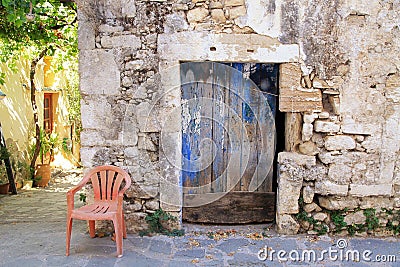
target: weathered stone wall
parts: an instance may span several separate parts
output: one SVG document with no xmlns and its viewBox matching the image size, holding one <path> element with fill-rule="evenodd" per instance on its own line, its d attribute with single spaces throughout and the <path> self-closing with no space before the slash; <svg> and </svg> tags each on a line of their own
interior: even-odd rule
<svg viewBox="0 0 400 267">
<path fill-rule="evenodd" d="M 376 234 L 395 234 L 399 218 L 389 215 L 399 209 L 398 174 L 397 164 L 399 153 L 399 119 L 398 100 L 396 96 L 400 92 L 398 71 L 399 61 L 396 55 L 399 51 L 399 44 L 395 37 L 398 28 L 394 14 L 400 10 L 397 2 L 373 1 L 367 5 L 359 1 L 344 2 L 336 1 L 321 4 L 331 6 L 334 10 L 321 8 L 336 15 L 332 17 L 312 12 L 302 19 L 300 10 L 294 13 L 295 22 L 306 21 L 298 27 L 288 26 L 291 30 L 289 36 L 285 36 L 285 40 L 302 42 L 306 65 L 315 67 L 316 77 L 312 71 L 303 73 L 303 78 L 312 80 L 309 84 L 321 90 L 323 108 L 318 112 L 303 112 L 297 123 L 301 125 L 301 134 L 297 141 L 298 146 L 289 148 L 290 153 L 281 153 L 279 157 L 280 169 L 277 223 L 281 232 L 286 233 L 308 232 L 313 233 L 327 230 L 332 232 L 353 234 L 355 225 L 359 225 L 359 232 L 372 231 L 365 226 L 371 220 L 363 215 L 374 212 L 373 218 L 379 219 L 379 224 L 373 229 Z M 339 212 L 348 226 L 339 227 L 336 223 Z M 310 23 L 318 18 L 320 27 L 316 29 Z M 307 82 L 300 81 L 300 88 L 308 88 Z M 313 38 L 305 39 L 310 32 Z M 306 31 L 301 25 L 311 28 Z M 327 80 L 320 80 L 321 76 Z"/>
<path fill-rule="evenodd" d="M 295 45 L 301 48 L 295 62 L 282 60 L 280 71 L 280 110 L 286 113 L 286 152 L 279 154 L 280 175 L 278 179 L 277 218 L 278 230 L 283 233 L 296 233 L 300 231 L 313 231 L 313 223 L 308 225 L 297 215 L 304 211 L 317 221 L 326 224 L 332 232 L 335 226 L 331 224 L 332 210 L 348 209 L 343 216 L 352 216 L 353 211 L 376 209 L 386 208 L 391 209 L 400 208 L 399 131 L 399 90 L 400 85 L 399 64 L 399 20 L 397 14 L 400 10 L 398 1 L 347 1 L 237 0 L 212 1 L 206 0 L 120 0 L 116 1 L 98 0 L 79 4 L 79 37 L 83 127 L 81 156 L 84 167 L 102 164 L 118 165 L 129 171 L 134 181 L 126 205 L 129 231 L 136 231 L 145 227 L 144 216 L 160 207 L 160 182 L 165 181 L 163 173 L 170 170 L 163 150 L 176 149 L 168 142 L 163 148 L 160 141 L 165 123 L 165 109 L 180 105 L 180 98 L 165 95 L 165 76 L 179 80 L 179 73 L 161 76 L 168 63 L 162 57 L 171 52 L 170 58 L 185 52 L 169 49 L 167 41 L 180 40 L 166 37 L 182 33 L 181 38 L 187 33 L 201 33 L 212 36 L 224 33 L 224 40 L 231 36 L 230 44 L 234 44 L 237 37 L 249 34 L 249 49 L 235 52 L 242 54 L 258 52 L 253 46 L 268 46 Z M 218 38 L 210 37 L 206 43 L 189 43 L 200 51 Z M 263 57 L 241 56 L 242 60 L 249 61 Z M 167 131 L 171 138 L 180 138 L 179 134 Z M 221 59 L 226 52 L 215 46 Z M 200 59 L 212 60 L 206 52 Z M 176 195 L 180 191 L 171 191 Z"/>
</svg>

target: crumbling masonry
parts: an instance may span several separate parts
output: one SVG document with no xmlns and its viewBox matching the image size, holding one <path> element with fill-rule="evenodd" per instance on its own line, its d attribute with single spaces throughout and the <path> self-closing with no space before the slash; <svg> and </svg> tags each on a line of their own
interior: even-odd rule
<svg viewBox="0 0 400 267">
<path fill-rule="evenodd" d="M 182 205 L 180 184 L 181 144 L 181 126 L 179 61 L 255 62 L 280 63 L 279 108 L 285 115 L 285 151 L 278 154 L 279 170 L 276 211 L 277 230 L 281 233 L 315 232 L 314 224 L 300 220 L 298 214 L 304 210 L 313 221 L 327 226 L 329 231 L 336 231 L 331 219 L 332 211 L 345 211 L 345 222 L 350 225 L 366 223 L 363 211 L 374 209 L 380 225 L 384 226 L 391 220 L 392 226 L 400 223 L 385 211 L 400 209 L 400 167 L 399 161 L 400 121 L 400 39 L 399 2 L 395 0 L 348 1 L 238 0 L 95 0 L 78 4 L 79 14 L 80 84 L 82 96 L 82 161 L 85 168 L 105 163 L 121 166 L 131 174 L 133 181 L 126 204 L 128 232 L 136 232 L 146 227 L 145 216 L 160 207 L 180 217 Z M 376 230 L 375 234 L 393 234 L 389 232 Z"/>
</svg>

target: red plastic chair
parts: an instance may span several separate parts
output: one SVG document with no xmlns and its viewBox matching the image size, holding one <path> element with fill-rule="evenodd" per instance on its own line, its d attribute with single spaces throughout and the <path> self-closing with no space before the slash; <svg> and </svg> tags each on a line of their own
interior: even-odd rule
<svg viewBox="0 0 400 267">
<path fill-rule="evenodd" d="M 117 253 L 117 257 L 121 257 L 123 253 L 123 245 L 122 238 L 126 238 L 126 230 L 123 211 L 123 200 L 124 192 L 131 186 L 131 179 L 127 172 L 116 166 L 98 166 L 89 171 L 78 185 L 67 192 L 67 220 L 66 243 L 66 255 L 69 255 L 72 224 L 73 219 L 87 220 L 89 225 L 89 231 L 90 237 L 95 238 L 95 220 L 112 220 L 113 222 L 116 239 Z M 91 181 L 94 193 L 94 203 L 75 209 L 74 206 L 74 196 L 90 179 Z M 125 181 L 124 187 L 121 186 L 123 181 Z"/>
</svg>

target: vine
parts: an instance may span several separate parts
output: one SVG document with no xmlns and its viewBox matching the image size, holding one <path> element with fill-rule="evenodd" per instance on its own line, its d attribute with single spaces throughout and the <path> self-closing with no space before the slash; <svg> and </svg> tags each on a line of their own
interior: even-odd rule
<svg viewBox="0 0 400 267">
<path fill-rule="evenodd" d="M 24 0 L 2 0 L 0 7 L 0 62 L 7 63 L 8 68 L 15 71 L 16 62 L 24 58 L 30 62 L 30 71 L 29 75 L 31 92 L 30 97 L 33 114 L 33 119 L 35 127 L 35 149 L 31 159 L 30 167 L 34 168 L 40 149 L 40 132 L 38 120 L 38 110 L 36 102 L 36 91 L 35 76 L 37 63 L 46 55 L 54 55 L 56 51 L 65 60 L 75 60 L 78 54 L 77 43 L 77 19 L 76 4 L 72 1 L 57 1 L 35 0 L 28 1 Z M 6 74 L 0 72 L 0 84 L 4 84 Z"/>
</svg>

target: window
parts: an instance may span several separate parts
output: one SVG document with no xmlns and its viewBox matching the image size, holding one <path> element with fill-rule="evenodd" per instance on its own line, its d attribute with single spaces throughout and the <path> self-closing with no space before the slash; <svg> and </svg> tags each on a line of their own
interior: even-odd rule
<svg viewBox="0 0 400 267">
<path fill-rule="evenodd" d="M 53 129 L 53 119 L 52 100 L 52 94 L 45 93 L 44 96 L 44 113 L 43 118 L 44 124 L 43 122 L 43 127 L 46 133 L 51 133 Z"/>
</svg>

